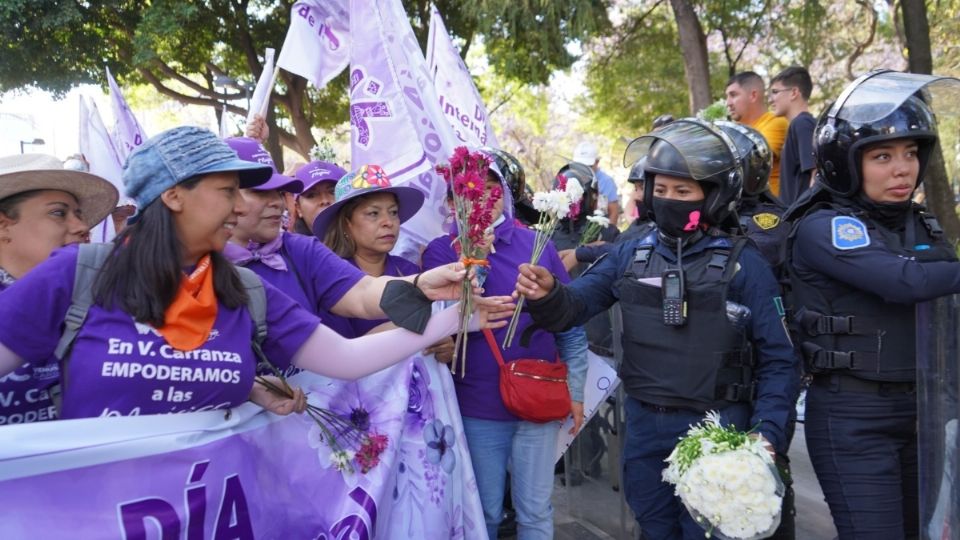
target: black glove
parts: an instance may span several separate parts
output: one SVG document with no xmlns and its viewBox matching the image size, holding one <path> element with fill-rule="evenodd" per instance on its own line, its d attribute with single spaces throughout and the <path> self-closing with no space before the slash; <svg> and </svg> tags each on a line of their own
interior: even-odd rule
<svg viewBox="0 0 960 540">
<path fill-rule="evenodd" d="M 417 286 L 402 280 L 391 280 L 386 285 L 380 301 L 380 307 L 391 321 L 399 327 L 418 334 L 423 334 L 431 316 L 432 310 L 432 303 Z"/>
</svg>

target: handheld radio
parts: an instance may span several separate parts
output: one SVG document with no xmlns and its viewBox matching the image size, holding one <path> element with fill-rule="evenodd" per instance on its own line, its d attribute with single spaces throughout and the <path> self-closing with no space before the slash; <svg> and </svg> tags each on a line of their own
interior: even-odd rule
<svg viewBox="0 0 960 540">
<path fill-rule="evenodd" d="M 661 279 L 662 303 L 663 321 L 666 326 L 683 326 L 686 321 L 686 308 L 684 276 L 682 269 L 670 269 L 663 272 Z"/>
</svg>

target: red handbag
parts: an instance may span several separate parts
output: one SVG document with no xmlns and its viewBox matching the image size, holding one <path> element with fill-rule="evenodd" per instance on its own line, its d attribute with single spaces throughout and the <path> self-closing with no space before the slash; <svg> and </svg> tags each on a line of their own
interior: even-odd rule
<svg viewBox="0 0 960 540">
<path fill-rule="evenodd" d="M 537 423 L 543 423 L 565 419 L 571 412 L 571 400 L 567 383 L 567 365 L 562 362 L 550 362 L 538 359 L 519 359 L 505 364 L 502 354 L 490 329 L 483 329 L 484 336 L 500 367 L 499 387 L 502 400 L 508 410 L 515 415 L 524 420 Z"/>
</svg>

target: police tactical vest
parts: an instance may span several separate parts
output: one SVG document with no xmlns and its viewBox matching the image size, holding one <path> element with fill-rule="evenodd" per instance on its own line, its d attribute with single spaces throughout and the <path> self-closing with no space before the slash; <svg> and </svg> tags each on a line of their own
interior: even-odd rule
<svg viewBox="0 0 960 540">
<path fill-rule="evenodd" d="M 789 232 L 789 228 L 782 221 L 784 207 L 766 202 L 760 202 L 749 207 L 744 206 L 740 211 L 740 225 L 746 235 L 757 247 L 767 261 L 774 269 L 779 268 L 782 262 L 781 250 Z"/>
<path fill-rule="evenodd" d="M 623 338 L 624 358 L 619 374 L 630 396 L 653 405 L 704 411 L 724 407 L 733 402 L 751 402 L 755 396 L 754 367 L 752 349 L 745 330 L 737 327 L 727 319 L 728 287 L 738 268 L 737 259 L 747 239 L 705 240 L 718 244 L 683 260 L 687 306 L 687 320 L 684 326 L 668 326 L 663 323 L 661 288 L 638 281 L 644 278 L 659 278 L 664 270 L 677 267 L 655 251 L 653 245 L 642 243 L 634 250 L 634 259 L 617 283 L 623 315 Z"/>
<path fill-rule="evenodd" d="M 811 373 L 841 373 L 872 381 L 889 382 L 913 382 L 916 377 L 916 334 L 915 305 L 891 303 L 871 293 L 835 281 L 837 287 L 827 296 L 819 288 L 802 281 L 787 265 L 791 286 L 792 323 L 799 339 L 806 369 Z M 870 238 L 878 238 L 892 252 L 910 258 L 922 256 L 923 260 L 956 260 L 952 250 L 942 237 L 943 232 L 933 215 L 920 210 L 913 214 L 914 246 L 926 244 L 929 248 L 919 252 L 905 245 L 905 234 L 892 231 L 869 217 L 861 210 L 827 203 L 826 207 L 861 220 L 867 227 Z M 788 243 L 788 253 L 792 252 L 792 242 L 797 229 L 795 225 Z M 806 215 L 825 206 L 818 205 L 808 211 Z"/>
</svg>

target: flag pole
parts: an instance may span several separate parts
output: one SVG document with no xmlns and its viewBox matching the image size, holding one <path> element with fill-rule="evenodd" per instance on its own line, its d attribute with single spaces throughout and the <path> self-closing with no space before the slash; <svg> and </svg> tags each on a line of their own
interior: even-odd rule
<svg viewBox="0 0 960 540">
<path fill-rule="evenodd" d="M 278 76 L 280 67 L 276 66 L 271 77 L 263 103 L 259 112 L 261 116 L 265 119 L 270 106 L 272 91 L 274 87 L 276 80 Z"/>
</svg>

